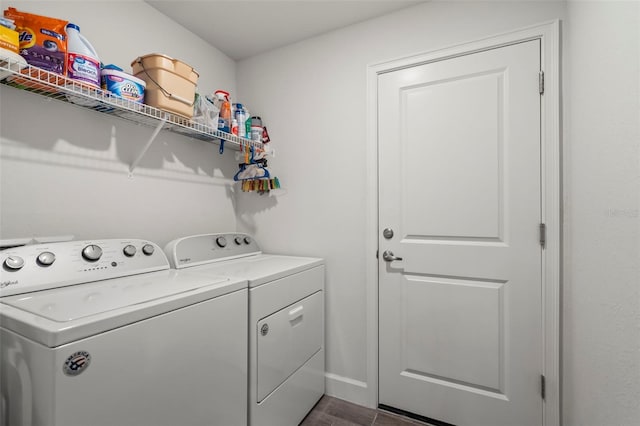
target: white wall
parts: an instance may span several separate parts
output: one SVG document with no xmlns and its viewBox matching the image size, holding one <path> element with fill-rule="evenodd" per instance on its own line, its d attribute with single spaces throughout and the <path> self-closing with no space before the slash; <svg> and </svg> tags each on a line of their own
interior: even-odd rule
<svg viewBox="0 0 640 426">
<path fill-rule="evenodd" d="M 357 402 L 367 402 L 367 326 L 365 267 L 366 256 L 376 256 L 374 251 L 365 252 L 366 218 L 365 192 L 376 182 L 366 182 L 366 74 L 368 65 L 442 48 L 534 24 L 564 17 L 565 4 L 557 2 L 432 2 L 356 25 L 239 62 L 238 67 L 238 88 L 243 99 L 261 113 L 279 153 L 271 163 L 286 190 L 277 197 L 239 197 L 239 226 L 253 233 L 269 251 L 298 253 L 324 257 L 327 261 L 327 364 L 330 392 Z"/>
<path fill-rule="evenodd" d="M 635 2 L 569 2 L 565 32 L 566 37 L 564 94 L 565 100 L 565 262 L 563 317 L 564 419 L 566 425 L 640 425 L 640 3 Z"/>
<path fill-rule="evenodd" d="M 231 179 L 237 167 L 233 154 L 218 155 L 218 146 L 162 131 L 131 179 L 127 177 L 128 168 L 151 135 L 152 129 L 59 102 L 51 102 L 41 97 L 3 86 L 0 90 L 0 186 L 0 239 L 48 235 L 74 235 L 79 239 L 134 237 L 150 239 L 162 245 L 172 239 L 186 234 L 234 230 L 236 225 Z M 66 2 L 3 1 L 3 9 L 9 5 L 23 11 L 69 20 L 80 25 L 82 33 L 89 39 L 104 63 L 114 63 L 129 72 L 131 60 L 148 53 L 163 53 L 188 63 L 199 72 L 199 92 L 210 93 L 219 87 L 235 91 L 235 63 L 219 51 L 140 0 L 121 2 L 114 1 Z"/>
<path fill-rule="evenodd" d="M 556 18 L 563 19 L 564 103 L 564 239 L 565 249 L 563 295 L 563 420 L 565 425 L 640 425 L 640 213 L 639 93 L 640 22 L 637 2 L 560 2 L 473 2 L 432 2 L 242 61 L 238 65 L 238 86 L 243 99 L 260 109 L 281 154 L 271 162 L 286 189 L 280 196 L 268 198 L 240 197 L 239 226 L 253 232 L 268 250 L 321 256 L 327 258 L 327 363 L 330 392 L 361 403 L 367 383 L 365 256 L 375 255 L 364 252 L 366 207 L 364 197 L 367 188 L 365 160 L 366 65 L 464 42 Z"/>
</svg>

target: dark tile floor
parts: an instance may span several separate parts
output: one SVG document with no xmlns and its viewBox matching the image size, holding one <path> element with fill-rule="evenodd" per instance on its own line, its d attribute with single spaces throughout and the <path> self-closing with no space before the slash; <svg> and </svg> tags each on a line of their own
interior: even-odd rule
<svg viewBox="0 0 640 426">
<path fill-rule="evenodd" d="M 367 408 L 325 395 L 317 404 L 302 422 L 299 426 L 419 426 L 424 426 L 429 424 L 380 410 Z"/>
</svg>

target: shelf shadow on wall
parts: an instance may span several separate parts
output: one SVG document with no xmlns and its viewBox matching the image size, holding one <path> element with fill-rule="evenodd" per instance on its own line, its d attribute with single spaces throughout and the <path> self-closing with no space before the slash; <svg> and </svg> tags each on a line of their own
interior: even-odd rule
<svg viewBox="0 0 640 426">
<path fill-rule="evenodd" d="M 155 129 L 69 103 L 48 98 L 2 85 L 0 107 L 0 135 L 2 139 L 2 157 L 21 161 L 84 169 L 97 170 L 119 173 L 128 173 L 129 167 L 137 157 Z M 133 174 L 155 178 L 212 184 L 228 184 L 236 170 L 236 165 L 231 151 L 220 156 L 217 144 L 205 142 L 168 132 L 162 130 L 139 164 Z"/>
</svg>

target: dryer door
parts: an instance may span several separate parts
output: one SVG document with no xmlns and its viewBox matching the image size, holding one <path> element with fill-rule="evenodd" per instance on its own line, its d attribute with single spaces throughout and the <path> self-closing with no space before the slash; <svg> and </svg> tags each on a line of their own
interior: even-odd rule
<svg viewBox="0 0 640 426">
<path fill-rule="evenodd" d="M 257 365 L 257 401 L 260 402 L 288 378 L 292 374 L 322 348 L 323 340 L 323 292 L 319 291 L 257 322 Z"/>
</svg>

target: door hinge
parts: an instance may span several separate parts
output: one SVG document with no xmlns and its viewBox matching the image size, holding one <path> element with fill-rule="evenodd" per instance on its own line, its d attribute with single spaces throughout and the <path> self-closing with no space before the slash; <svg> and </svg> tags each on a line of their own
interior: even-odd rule
<svg viewBox="0 0 640 426">
<path fill-rule="evenodd" d="M 376 253 L 376 259 L 379 259 L 379 250 L 377 250 Z"/>
<path fill-rule="evenodd" d="M 546 242 L 546 226 L 544 223 L 540 223 L 539 228 L 539 241 L 542 248 L 545 248 Z"/>
<path fill-rule="evenodd" d="M 542 71 L 539 71 L 539 92 L 541 95 L 544 94 L 544 71 L 540 70 Z"/>
<path fill-rule="evenodd" d="M 544 401 L 546 397 L 546 380 L 544 375 L 542 375 L 540 376 L 541 380 L 541 396 Z"/>
</svg>

